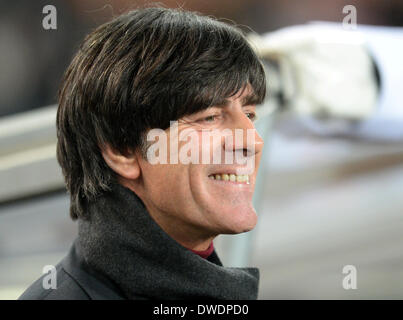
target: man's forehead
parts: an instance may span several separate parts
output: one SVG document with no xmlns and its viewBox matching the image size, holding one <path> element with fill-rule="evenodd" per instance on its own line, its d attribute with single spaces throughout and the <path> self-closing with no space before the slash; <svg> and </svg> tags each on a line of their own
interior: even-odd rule
<svg viewBox="0 0 403 320">
<path fill-rule="evenodd" d="M 215 102 L 209 107 L 195 112 L 191 114 L 186 115 L 179 119 L 180 123 L 183 120 L 189 119 L 202 113 L 211 108 L 230 108 L 236 105 L 236 100 L 240 100 L 242 106 L 255 106 L 260 103 L 259 97 L 255 93 L 251 86 L 248 84 L 240 89 L 234 94 L 228 98 L 224 98 Z"/>
<path fill-rule="evenodd" d="M 246 106 L 255 105 L 257 104 L 259 99 L 258 98 L 253 90 L 250 85 L 246 85 L 233 95 L 231 97 L 225 98 L 221 101 L 214 105 L 215 106 L 229 107 L 233 105 L 236 100 L 240 100 L 242 106 Z"/>
</svg>

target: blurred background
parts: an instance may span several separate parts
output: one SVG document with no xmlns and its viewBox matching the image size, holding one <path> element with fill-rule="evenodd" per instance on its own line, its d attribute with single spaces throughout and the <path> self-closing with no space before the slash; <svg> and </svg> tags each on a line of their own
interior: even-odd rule
<svg viewBox="0 0 403 320">
<path fill-rule="evenodd" d="M 403 137 L 373 139 L 376 134 L 389 128 L 377 126 L 371 138 L 349 134 L 324 134 L 305 125 L 298 113 L 286 108 L 274 108 L 258 123 L 266 139 L 256 203 L 259 216 L 258 226 L 247 236 L 221 236 L 215 241 L 218 252 L 228 266 L 251 265 L 259 267 L 261 273 L 259 299 L 403 299 Z M 76 234 L 76 225 L 68 218 L 69 201 L 55 156 L 55 122 L 57 91 L 63 73 L 84 36 L 95 27 L 123 12 L 152 2 L 122 0 L 52 1 L 0 0 L 0 299 L 15 299 L 35 280 L 40 276 L 45 265 L 56 264 L 66 253 Z M 178 7 L 233 21 L 260 34 L 268 33 L 284 27 L 315 21 L 329 21 L 341 24 L 345 15 L 343 7 L 351 4 L 357 8 L 357 23 L 375 26 L 403 26 L 403 0 L 380 1 L 370 0 L 345 1 L 295 0 L 188 0 L 184 1 L 158 1 L 166 7 Z M 341 271 L 346 264 L 357 267 L 357 290 L 345 290 L 342 286 L 344 275 Z M 57 30 L 44 30 L 42 23 L 44 6 L 51 4 L 57 8 Z M 397 100 L 394 107 L 403 110 L 402 100 Z M 240 255 L 246 258 L 241 261 L 235 258 Z"/>
</svg>

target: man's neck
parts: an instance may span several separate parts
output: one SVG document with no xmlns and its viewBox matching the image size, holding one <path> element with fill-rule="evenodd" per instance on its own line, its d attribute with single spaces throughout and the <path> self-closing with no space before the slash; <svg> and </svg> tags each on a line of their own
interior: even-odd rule
<svg viewBox="0 0 403 320">
<path fill-rule="evenodd" d="M 212 241 L 209 246 L 206 250 L 198 251 L 200 250 L 194 250 L 190 249 L 192 252 L 198 255 L 202 258 L 207 259 L 213 252 L 214 250 L 214 246 Z"/>
<path fill-rule="evenodd" d="M 199 228 L 193 227 L 188 224 L 183 223 L 179 220 L 175 218 L 170 220 L 170 215 L 157 209 L 151 202 L 147 201 L 147 197 L 142 194 L 141 189 L 137 190 L 133 183 L 126 180 L 121 180 L 118 182 L 128 189 L 129 189 L 140 198 L 146 208 L 147 211 L 150 216 L 159 226 L 159 227 L 173 239 L 187 249 L 194 251 L 205 251 L 209 249 L 212 242 L 217 235 L 215 234 L 207 234 Z"/>
</svg>

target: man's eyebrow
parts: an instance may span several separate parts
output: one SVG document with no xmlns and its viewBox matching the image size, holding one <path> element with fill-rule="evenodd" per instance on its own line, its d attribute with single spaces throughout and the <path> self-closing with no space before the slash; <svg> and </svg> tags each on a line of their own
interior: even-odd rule
<svg viewBox="0 0 403 320">
<path fill-rule="evenodd" d="M 251 106 L 256 105 L 261 103 L 261 101 L 258 96 L 253 93 L 247 95 L 242 98 L 242 106 Z M 228 99 L 223 99 L 214 104 L 215 107 L 226 107 L 230 104 L 230 100 Z"/>
<path fill-rule="evenodd" d="M 252 93 L 247 95 L 242 99 L 242 106 L 249 106 L 256 105 L 261 103 L 261 99 L 259 99 L 259 98 L 256 94 Z"/>
</svg>

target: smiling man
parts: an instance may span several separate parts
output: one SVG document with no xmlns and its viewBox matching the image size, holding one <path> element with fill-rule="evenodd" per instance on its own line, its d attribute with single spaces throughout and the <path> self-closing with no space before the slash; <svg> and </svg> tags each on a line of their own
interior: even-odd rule
<svg viewBox="0 0 403 320">
<path fill-rule="evenodd" d="M 258 218 L 251 202 L 263 143 L 255 129 L 256 105 L 263 101 L 266 87 L 262 65 L 240 31 L 233 27 L 210 18 L 186 11 L 161 8 L 149 8 L 133 11 L 101 26 L 87 36 L 66 72 L 60 92 L 57 119 L 57 154 L 71 199 L 70 216 L 78 221 L 79 233 L 68 255 L 57 266 L 57 289 L 44 289 L 43 278 L 39 279 L 22 295 L 22 299 L 255 299 L 257 295 L 259 274 L 256 268 L 227 268 L 222 265 L 214 249 L 213 239 L 220 234 L 235 234 L 252 230 Z M 161 159 L 166 154 L 166 161 L 154 161 L 153 156 Z M 159 134 L 157 139 L 150 139 L 155 131 Z M 160 148 L 154 148 L 157 141 Z"/>
</svg>

